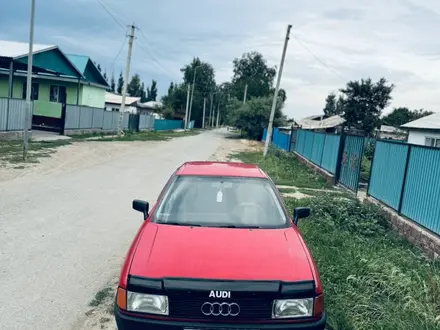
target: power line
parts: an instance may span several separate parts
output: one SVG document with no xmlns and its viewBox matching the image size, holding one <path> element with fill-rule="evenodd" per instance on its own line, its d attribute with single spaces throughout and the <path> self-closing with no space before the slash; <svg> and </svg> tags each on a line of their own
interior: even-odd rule
<svg viewBox="0 0 440 330">
<path fill-rule="evenodd" d="M 101 0 L 96 0 L 101 6 L 110 16 L 121 28 L 124 32 L 125 34 L 126 32 L 126 28 L 116 17 L 106 6 Z"/>
<path fill-rule="evenodd" d="M 122 52 L 125 47 L 127 36 L 125 36 L 125 37 L 122 44 L 120 49 L 116 56 L 115 57 L 112 63 L 112 71 L 114 71 L 114 66 L 117 59 L 118 59 Z"/>
<path fill-rule="evenodd" d="M 310 53 L 318 62 L 328 70 L 334 74 L 339 78 L 345 82 L 346 81 L 348 81 L 343 77 L 336 71 L 330 67 L 316 55 L 296 36 L 294 35 L 292 35 L 306 51 Z"/>
<path fill-rule="evenodd" d="M 148 39 L 141 29 L 139 29 L 140 32 L 146 43 L 149 50 L 148 54 L 149 53 L 154 63 L 172 78 L 176 78 L 176 75 L 175 75 L 171 73 L 166 69 L 161 64 L 157 58 L 154 52 Z M 140 45 L 141 49 L 145 51 L 145 49 L 141 47 Z"/>
</svg>

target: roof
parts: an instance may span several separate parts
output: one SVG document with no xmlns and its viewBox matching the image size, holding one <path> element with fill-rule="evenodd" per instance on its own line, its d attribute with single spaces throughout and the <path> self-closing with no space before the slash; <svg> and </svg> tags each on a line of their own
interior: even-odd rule
<svg viewBox="0 0 440 330">
<path fill-rule="evenodd" d="M 140 102 L 139 107 L 143 108 L 154 109 L 163 107 L 163 103 L 158 101 L 147 101 L 149 102 L 141 103 Z"/>
<path fill-rule="evenodd" d="M 29 49 L 29 42 L 22 42 L 10 41 L 0 40 L 0 57 L 7 57 L 14 58 L 23 56 L 28 55 Z M 58 47 L 54 45 L 33 44 L 33 53 L 39 52 L 44 50 L 48 50 Z"/>
<path fill-rule="evenodd" d="M 434 113 L 432 114 L 427 116 L 410 122 L 405 124 L 400 127 L 404 128 L 423 129 L 429 129 L 440 130 L 440 113 Z"/>
<path fill-rule="evenodd" d="M 331 128 L 336 127 L 342 124 L 346 121 L 345 119 L 337 115 L 321 120 L 314 120 L 311 118 L 317 118 L 317 116 L 315 116 L 307 117 L 297 121 L 298 125 L 299 125 L 304 129 L 320 129 Z"/>
<path fill-rule="evenodd" d="M 71 54 L 66 54 L 67 56 L 70 60 L 78 69 L 80 71 L 83 73 L 84 73 L 89 60 L 89 57 L 87 56 Z"/>
<path fill-rule="evenodd" d="M 406 134 L 406 132 L 398 128 L 391 126 L 385 125 L 381 125 L 380 128 L 380 132 L 387 133 L 404 134 Z"/>
<path fill-rule="evenodd" d="M 117 94 L 108 92 L 106 92 L 105 97 L 105 103 L 108 103 L 121 105 L 122 103 L 122 95 Z M 141 98 L 139 97 L 131 97 L 127 96 L 126 99 L 126 105 L 132 105 L 135 103 L 139 102 Z"/>
<path fill-rule="evenodd" d="M 188 175 L 211 176 L 245 177 L 262 178 L 268 178 L 266 174 L 256 165 L 234 162 L 218 162 L 198 161 L 193 162 L 188 162 L 184 164 L 177 170 L 176 175 Z"/>
</svg>

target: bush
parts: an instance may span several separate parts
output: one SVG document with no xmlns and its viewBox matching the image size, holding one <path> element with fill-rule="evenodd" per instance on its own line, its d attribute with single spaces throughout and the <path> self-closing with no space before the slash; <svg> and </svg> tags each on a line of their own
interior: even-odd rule
<svg viewBox="0 0 440 330">
<path fill-rule="evenodd" d="M 310 249 L 319 269 L 322 283 L 325 291 L 326 309 L 329 314 L 328 329 L 337 330 L 360 330 L 369 329 L 404 330 L 431 330 L 440 329 L 440 265 L 424 256 L 420 251 L 388 228 L 388 224 L 377 207 L 364 205 L 356 200 L 342 200 L 336 196 L 300 200 L 286 199 L 289 211 L 298 206 L 309 206 L 313 209 L 311 219 L 300 220 L 299 227 Z"/>
</svg>

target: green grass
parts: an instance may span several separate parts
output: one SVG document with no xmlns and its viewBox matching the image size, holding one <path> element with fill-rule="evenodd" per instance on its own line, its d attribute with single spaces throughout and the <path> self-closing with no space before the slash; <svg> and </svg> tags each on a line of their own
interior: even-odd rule
<svg viewBox="0 0 440 330">
<path fill-rule="evenodd" d="M 290 214 L 295 207 L 311 207 L 312 215 L 309 219 L 300 220 L 299 227 L 310 249 L 318 267 L 325 294 L 326 309 L 329 314 L 327 328 L 334 330 L 368 330 L 372 329 L 395 330 L 429 330 L 440 329 L 440 263 L 429 259 L 418 249 L 392 231 L 379 208 L 362 204 L 349 193 L 313 192 L 303 188 L 328 188 L 327 182 L 316 179 L 316 175 L 290 156 L 272 151 L 265 160 L 260 153 L 244 153 L 237 155 L 243 161 L 257 164 L 270 175 L 275 182 L 289 183 L 300 188 L 295 190 L 314 197 L 303 199 L 284 198 Z M 284 192 L 293 192 L 293 189 L 280 189 Z"/>
<path fill-rule="evenodd" d="M 301 164 L 294 155 L 271 149 L 265 158 L 261 152 L 245 152 L 234 154 L 233 157 L 242 160 L 243 162 L 256 164 L 262 168 L 272 179 L 277 185 L 289 185 L 297 187 L 304 187 L 322 189 L 332 189 L 333 187 L 322 177 L 316 174 L 311 170 Z"/>
<path fill-rule="evenodd" d="M 113 289 L 111 287 L 107 287 L 101 290 L 96 293 L 94 298 L 89 304 L 90 307 L 97 307 L 107 300 L 113 293 Z"/>
<path fill-rule="evenodd" d="M 440 264 L 429 259 L 405 240 L 389 229 L 388 224 L 377 208 L 363 205 L 355 199 L 341 201 L 330 197 L 303 199 L 285 199 L 289 210 L 299 206 L 310 206 L 312 210 L 312 217 L 301 221 L 299 227 L 310 249 L 319 269 L 325 293 L 326 308 L 329 314 L 328 328 L 338 330 L 385 329 L 393 330 L 440 329 Z"/>
<path fill-rule="evenodd" d="M 101 141 L 105 142 L 114 141 L 162 141 L 172 139 L 172 138 L 188 136 L 200 134 L 202 130 L 192 129 L 194 130 L 182 131 L 153 131 L 141 132 L 137 133 L 127 132 L 121 137 L 116 137 L 117 133 L 97 133 L 77 135 L 73 135 L 72 138 L 77 141 L 83 141 L 92 138 L 98 138 L 92 141 Z"/>
<path fill-rule="evenodd" d="M 56 141 L 42 141 L 40 142 L 30 141 L 28 147 L 28 152 L 27 163 L 38 163 L 39 159 L 43 158 L 50 157 L 50 154 L 56 151 L 56 148 L 67 145 L 71 144 L 71 140 L 58 140 Z M 18 164 L 23 163 L 23 142 L 18 140 L 10 141 L 6 141 L 0 140 L 0 166 L 4 166 L 9 163 L 10 164 Z M 15 166 L 14 169 L 22 169 L 24 166 Z"/>
<path fill-rule="evenodd" d="M 100 138 L 92 141 L 162 141 L 174 138 L 200 134 L 202 130 L 194 129 L 193 130 L 176 132 L 172 131 L 153 131 L 137 133 L 125 133 L 125 135 L 118 138 L 115 133 L 96 133 L 77 135 L 73 135 L 71 140 L 65 140 L 43 141 L 38 142 L 30 140 L 29 145 L 27 163 L 31 164 L 38 163 L 40 159 L 50 157 L 52 153 L 56 151 L 56 148 L 70 144 L 73 142 L 86 142 L 90 138 Z M 23 163 L 23 142 L 19 140 L 8 141 L 4 140 L 0 140 L 0 167 L 9 164 L 19 164 Z M 22 169 L 24 166 L 15 166 L 14 169 Z"/>
</svg>

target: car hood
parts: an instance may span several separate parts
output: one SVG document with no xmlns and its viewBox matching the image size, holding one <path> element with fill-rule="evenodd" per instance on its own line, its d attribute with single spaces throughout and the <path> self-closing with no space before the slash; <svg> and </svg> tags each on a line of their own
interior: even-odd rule
<svg viewBox="0 0 440 330">
<path fill-rule="evenodd" d="M 284 229 L 247 229 L 194 227 L 167 225 L 148 223 L 143 230 L 142 236 L 131 264 L 130 275 L 154 278 L 172 277 L 185 278 L 226 279 L 235 280 L 267 280 L 300 281 L 313 280 L 310 264 L 296 230 L 292 228 Z"/>
</svg>

